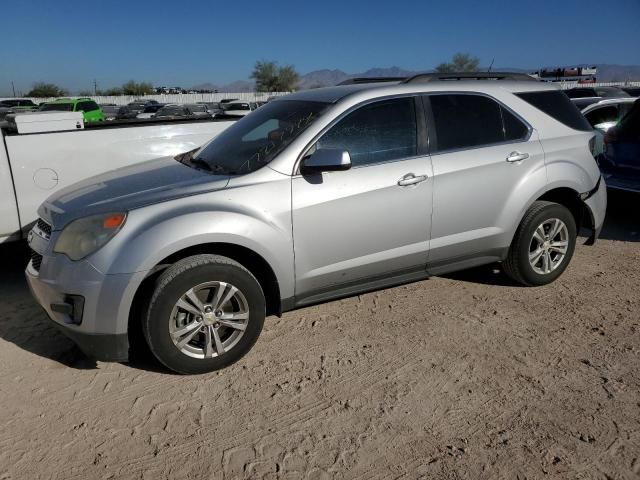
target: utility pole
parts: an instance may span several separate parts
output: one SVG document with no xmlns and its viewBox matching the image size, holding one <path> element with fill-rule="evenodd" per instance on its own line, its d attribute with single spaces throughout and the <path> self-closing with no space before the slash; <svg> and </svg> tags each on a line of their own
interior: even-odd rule
<svg viewBox="0 0 640 480">
<path fill-rule="evenodd" d="M 97 96 L 97 83 L 96 79 L 93 80 L 94 88 L 94 95 Z"/>
<path fill-rule="evenodd" d="M 15 82 L 11 81 L 12 90 L 13 94 L 13 98 L 14 97 L 16 96 L 14 83 Z"/>
</svg>

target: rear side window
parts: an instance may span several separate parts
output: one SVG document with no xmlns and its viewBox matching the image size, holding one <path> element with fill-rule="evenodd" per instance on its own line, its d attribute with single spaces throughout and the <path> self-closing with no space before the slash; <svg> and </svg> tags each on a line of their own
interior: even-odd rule
<svg viewBox="0 0 640 480">
<path fill-rule="evenodd" d="M 429 96 L 435 124 L 436 151 L 442 151 L 467 148 L 471 148 L 525 139 L 528 135 L 528 128 L 523 122 L 493 99 L 485 96 L 469 94 L 444 94 Z"/>
<path fill-rule="evenodd" d="M 357 166 L 395 160 L 417 155 L 417 132 L 414 97 L 408 97 L 369 104 L 354 111 L 341 120 L 320 138 L 316 145 L 317 148 L 340 149 L 348 151 L 353 165 Z"/>
<path fill-rule="evenodd" d="M 518 97 L 550 116 L 556 120 L 571 128 L 582 131 L 591 131 L 592 129 L 588 122 L 578 109 L 564 92 L 560 91 L 537 91 L 533 92 L 529 92 L 515 93 Z"/>
</svg>

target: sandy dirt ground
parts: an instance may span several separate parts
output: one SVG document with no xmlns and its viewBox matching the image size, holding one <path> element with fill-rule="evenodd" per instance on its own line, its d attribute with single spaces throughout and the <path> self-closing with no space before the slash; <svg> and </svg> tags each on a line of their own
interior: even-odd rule
<svg viewBox="0 0 640 480">
<path fill-rule="evenodd" d="M 600 241 L 593 247 L 579 246 L 569 270 L 554 284 L 539 288 L 515 287 L 494 265 L 330 303 L 267 319 L 261 339 L 246 358 L 228 369 L 209 375 L 187 377 L 170 374 L 151 359 L 140 358 L 128 364 L 95 363 L 82 355 L 72 343 L 51 327 L 27 291 L 22 272 L 27 256 L 24 246 L 1 247 L 0 300 L 0 479 L 35 479 L 170 478 L 227 479 L 245 478 L 470 479 L 627 479 L 640 478 L 640 196 L 616 195 L 610 203 L 610 213 Z"/>
</svg>

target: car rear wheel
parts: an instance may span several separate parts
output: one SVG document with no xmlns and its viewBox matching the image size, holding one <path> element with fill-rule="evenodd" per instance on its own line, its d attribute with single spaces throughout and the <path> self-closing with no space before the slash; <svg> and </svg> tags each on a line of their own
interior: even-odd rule
<svg viewBox="0 0 640 480">
<path fill-rule="evenodd" d="M 537 200 L 530 208 L 525 215 L 518 229 L 503 265 L 504 270 L 514 281 L 527 286 L 535 286 L 544 285 L 552 282 L 560 276 L 567 267 L 575 250 L 576 234 L 576 224 L 572 214 L 565 206 L 555 203 Z"/>
<path fill-rule="evenodd" d="M 181 260 L 166 270 L 158 279 L 143 324 L 145 338 L 153 354 L 170 369 L 183 374 L 204 373 L 225 367 L 238 360 L 252 348 L 261 332 L 265 316 L 265 299 L 260 285 L 253 275 L 240 264 L 226 257 L 215 255 L 198 255 Z"/>
</svg>

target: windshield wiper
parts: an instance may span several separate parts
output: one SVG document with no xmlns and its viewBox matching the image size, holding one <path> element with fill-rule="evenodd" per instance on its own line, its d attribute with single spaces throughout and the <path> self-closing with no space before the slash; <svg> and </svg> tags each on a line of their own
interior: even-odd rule
<svg viewBox="0 0 640 480">
<path fill-rule="evenodd" d="M 205 161 L 201 159 L 197 158 L 191 158 L 187 160 L 189 164 L 190 164 L 195 167 L 195 168 L 212 172 L 214 171 L 212 167 Z"/>
<path fill-rule="evenodd" d="M 187 166 L 190 166 L 196 169 L 219 174 L 226 174 L 224 167 L 220 165 L 211 165 L 203 159 L 197 158 L 193 158 L 193 154 L 199 149 L 195 149 L 176 156 L 175 160 Z"/>
<path fill-rule="evenodd" d="M 235 175 L 238 173 L 234 171 L 229 171 L 224 165 L 216 164 L 211 164 L 199 158 L 193 158 L 188 161 L 195 168 L 203 170 L 210 172 L 214 174 L 223 175 Z"/>
</svg>

